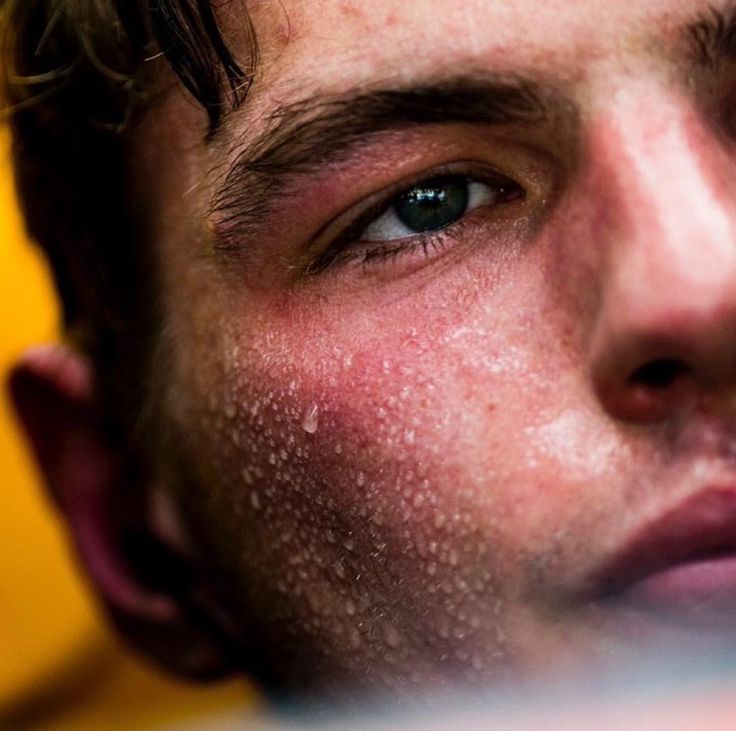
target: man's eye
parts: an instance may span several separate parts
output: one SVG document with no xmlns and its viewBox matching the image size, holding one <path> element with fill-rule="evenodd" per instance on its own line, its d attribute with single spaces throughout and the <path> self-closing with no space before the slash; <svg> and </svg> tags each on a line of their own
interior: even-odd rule
<svg viewBox="0 0 736 731">
<path fill-rule="evenodd" d="M 420 252 L 426 256 L 462 238 L 462 227 L 471 210 L 482 208 L 493 209 L 504 203 L 524 198 L 525 192 L 517 183 L 497 173 L 485 171 L 482 179 L 460 174 L 445 174 L 432 176 L 420 181 L 398 193 L 371 204 L 349 222 L 308 269 L 309 273 L 316 274 L 331 267 L 358 261 L 364 264 L 375 263 Z"/>
<path fill-rule="evenodd" d="M 501 188 L 459 176 L 447 176 L 421 182 L 399 196 L 383 214 L 365 228 L 360 237 L 362 241 L 389 241 L 445 229 L 460 220 L 469 211 L 482 205 L 494 203 L 502 192 Z"/>
</svg>

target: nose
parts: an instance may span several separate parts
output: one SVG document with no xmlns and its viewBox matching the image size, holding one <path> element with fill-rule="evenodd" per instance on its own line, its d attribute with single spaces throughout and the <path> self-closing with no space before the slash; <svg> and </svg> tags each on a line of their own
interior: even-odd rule
<svg viewBox="0 0 736 731">
<path fill-rule="evenodd" d="M 734 165 L 715 136 L 692 113 L 673 101 L 622 113 L 607 129 L 600 146 L 607 148 L 605 172 L 614 195 L 608 195 L 617 225 L 606 244 L 600 304 L 591 342 L 592 381 L 601 404 L 615 418 L 636 422 L 651 422 L 670 418 L 686 409 L 708 404 L 717 406 L 736 382 L 736 245 L 734 219 L 736 200 L 727 170 Z"/>
</svg>

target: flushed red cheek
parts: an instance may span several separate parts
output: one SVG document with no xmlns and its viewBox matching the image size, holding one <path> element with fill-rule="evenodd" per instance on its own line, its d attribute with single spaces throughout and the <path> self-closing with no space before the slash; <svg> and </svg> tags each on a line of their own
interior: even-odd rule
<svg viewBox="0 0 736 731">
<path fill-rule="evenodd" d="M 475 288 L 432 288 L 404 305 L 344 307 L 336 319 L 317 309 L 262 308 L 260 317 L 234 317 L 218 335 L 218 346 L 192 362 L 209 359 L 217 373 L 194 401 L 209 414 L 202 419 L 188 417 L 185 422 L 204 424 L 194 448 L 208 476 L 204 482 L 219 515 L 207 522 L 218 527 L 223 564 L 231 565 L 249 611 L 254 608 L 277 627 L 297 627 L 300 635 L 346 661 L 352 651 L 388 653 L 391 657 L 446 656 L 480 671 L 513 633 L 507 624 L 524 616 L 525 608 L 506 612 L 529 583 L 534 551 L 544 551 L 547 528 L 554 530 L 555 497 L 568 487 L 551 481 L 544 455 L 529 454 L 527 429 L 554 417 L 560 382 L 549 379 L 556 359 L 546 356 L 530 303 L 505 306 L 502 292 L 491 301 L 480 277 Z"/>
<path fill-rule="evenodd" d="M 487 655 L 499 649 L 495 638 L 478 640 L 491 626 L 503 636 L 505 631 L 497 614 L 525 582 L 517 537 L 526 515 L 525 501 L 539 495 L 508 479 L 527 458 L 513 444 L 529 416 L 527 397 L 519 393 L 518 384 L 528 366 L 519 352 L 489 357 L 490 348 L 477 347 L 488 335 L 479 324 L 460 323 L 427 337 L 418 328 L 403 330 L 370 348 L 344 347 L 300 352 L 321 365 L 310 369 L 291 359 L 288 340 L 251 343 L 251 351 L 239 340 L 238 360 L 247 359 L 247 369 L 234 364 L 226 379 L 230 418 L 227 429 L 238 437 L 219 441 L 226 453 L 221 473 L 234 476 L 223 499 L 230 503 L 249 576 L 258 575 L 272 612 L 274 574 L 280 577 L 274 589 L 283 600 L 284 613 L 296 612 L 308 635 L 321 636 L 312 623 L 321 610 L 341 617 L 345 626 L 367 628 L 350 642 L 366 647 L 376 632 L 387 633 L 395 653 L 429 635 L 439 644 L 431 650 L 480 666 L 490 662 Z M 376 628 L 372 617 L 391 617 L 392 626 Z M 420 621 L 415 606 L 424 607 Z M 343 642 L 331 634 L 330 644 Z"/>
<path fill-rule="evenodd" d="M 503 483 L 510 464 L 518 461 L 508 437 L 528 415 L 517 387 L 526 365 L 522 354 L 494 353 L 494 347 L 477 347 L 489 337 L 478 324 L 454 323 L 441 329 L 400 328 L 365 347 L 342 345 L 294 347 L 286 338 L 278 348 L 273 341 L 241 355 L 249 362 L 239 379 L 237 365 L 227 379 L 234 411 L 233 428 L 243 431 L 244 482 L 254 490 L 275 492 L 278 483 L 296 494 L 308 510 L 315 499 L 330 500 L 340 521 L 348 515 L 358 528 L 368 526 L 371 540 L 379 544 L 387 542 L 376 535 L 397 531 L 380 530 L 382 524 L 398 526 L 405 539 L 413 525 L 426 537 L 460 519 L 468 521 L 471 508 L 497 511 L 507 497 L 492 488 Z M 267 502 L 269 495 L 253 496 L 255 502 Z"/>
</svg>

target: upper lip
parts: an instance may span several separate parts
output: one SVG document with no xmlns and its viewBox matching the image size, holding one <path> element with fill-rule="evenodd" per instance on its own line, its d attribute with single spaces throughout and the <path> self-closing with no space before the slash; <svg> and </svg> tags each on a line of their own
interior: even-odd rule
<svg viewBox="0 0 736 731">
<path fill-rule="evenodd" d="M 636 530 L 633 534 L 593 578 L 594 594 L 598 596 L 609 596 L 623 593 L 627 588 L 652 575 L 675 566 L 721 556 L 736 555 L 736 483 L 728 488 L 711 488 L 703 490 L 677 504 Z"/>
</svg>

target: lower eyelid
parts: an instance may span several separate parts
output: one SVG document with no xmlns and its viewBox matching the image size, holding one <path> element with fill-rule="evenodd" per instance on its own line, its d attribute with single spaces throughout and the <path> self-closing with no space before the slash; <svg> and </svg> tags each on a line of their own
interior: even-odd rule
<svg viewBox="0 0 736 731">
<path fill-rule="evenodd" d="M 344 262 L 348 266 L 353 260 L 366 267 L 375 266 L 380 266 L 382 262 L 407 257 L 420 255 L 429 259 L 448 245 L 452 245 L 451 228 L 429 234 L 418 234 L 408 239 L 387 241 L 373 246 L 369 244 L 361 251 L 357 252 Z"/>
<path fill-rule="evenodd" d="M 451 250 L 472 240 L 484 241 L 488 232 L 484 223 L 487 219 L 481 212 L 486 206 L 482 204 L 475 206 L 478 216 L 470 211 L 448 227 L 431 232 L 420 233 L 405 237 L 386 240 L 359 240 L 338 252 L 333 256 L 308 271 L 309 274 L 317 275 L 330 269 L 351 269 L 355 267 L 369 271 L 385 268 L 390 271 L 394 269 L 393 261 L 400 270 L 406 267 L 413 268 L 412 260 L 416 261 L 418 266 L 421 260 L 439 258 L 446 249 Z M 518 198 L 524 198 L 523 191 Z M 395 270 L 390 276 L 396 276 Z"/>
<path fill-rule="evenodd" d="M 346 252 L 342 263 L 347 264 L 357 260 L 360 264 L 369 265 L 375 262 L 379 263 L 386 260 L 415 255 L 419 252 L 427 258 L 431 258 L 433 254 L 455 245 L 462 236 L 466 227 L 473 225 L 467 213 L 464 217 L 446 228 L 435 231 L 416 234 L 407 237 L 381 241 L 366 241 L 361 244 L 352 252 Z"/>
</svg>

